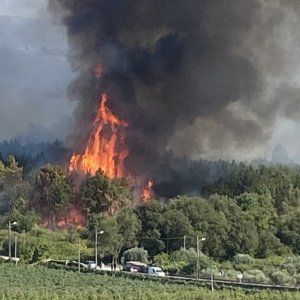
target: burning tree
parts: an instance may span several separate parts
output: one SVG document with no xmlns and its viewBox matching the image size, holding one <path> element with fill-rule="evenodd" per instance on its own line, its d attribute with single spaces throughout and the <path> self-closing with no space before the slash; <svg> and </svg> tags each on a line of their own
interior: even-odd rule
<svg viewBox="0 0 300 300">
<path fill-rule="evenodd" d="M 126 133 L 128 126 L 127 122 L 126 122 L 113 113 L 107 104 L 108 100 L 108 95 L 105 93 L 101 93 L 99 97 L 99 106 L 93 122 L 93 127 L 84 150 L 83 154 L 73 154 L 70 160 L 69 167 L 69 172 L 76 172 L 94 175 L 99 171 L 105 176 L 110 179 L 126 178 L 134 185 L 141 180 L 136 180 L 124 167 L 124 161 L 130 153 L 126 144 Z M 147 202 L 153 195 L 152 189 L 153 185 L 153 180 L 148 180 L 146 184 L 140 192 L 138 187 L 139 198 L 144 202 Z M 96 82 L 101 78 L 102 72 L 102 68 L 100 64 L 96 64 L 94 71 L 94 78 Z M 109 214 L 113 214 L 113 211 L 120 205 L 117 203 L 109 205 Z M 115 196 L 111 197 L 107 192 L 104 198 L 107 198 L 104 202 L 108 203 L 115 200 Z M 100 179 L 96 175 L 95 180 Z M 114 180 L 114 183 L 119 181 Z M 101 199 L 98 200 L 103 203 Z M 115 208 L 112 207 L 114 204 Z"/>
<path fill-rule="evenodd" d="M 128 154 L 128 150 L 125 144 L 125 131 L 128 125 L 126 122 L 114 115 L 107 105 L 107 101 L 108 97 L 105 93 L 100 96 L 100 103 L 93 125 L 93 130 L 90 136 L 83 155 L 75 154 L 71 157 L 69 169 L 71 171 L 80 171 L 86 173 L 94 174 L 100 169 L 108 178 L 125 177 L 124 160 Z"/>
<path fill-rule="evenodd" d="M 56 223 L 56 214 L 59 212 L 65 212 L 68 207 L 70 203 L 72 191 L 62 167 L 53 165 L 47 165 L 42 167 L 36 175 L 35 182 L 36 187 L 38 192 L 38 205 L 40 206 L 40 210 L 44 212 L 48 219 L 46 222 L 48 225 Z"/>
</svg>

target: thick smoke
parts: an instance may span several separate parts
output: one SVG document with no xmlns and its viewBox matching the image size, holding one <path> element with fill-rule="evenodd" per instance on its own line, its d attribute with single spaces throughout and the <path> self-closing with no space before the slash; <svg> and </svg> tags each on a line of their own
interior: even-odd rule
<svg viewBox="0 0 300 300">
<path fill-rule="evenodd" d="M 281 48 L 286 42 L 284 34 L 292 26 L 299 23 L 289 24 L 299 9 L 297 1 L 219 0 L 84 0 L 49 0 L 49 8 L 55 17 L 67 27 L 70 47 L 70 62 L 78 75 L 69 88 L 69 96 L 77 105 L 74 120 L 74 131 L 71 138 L 72 145 L 77 151 L 86 141 L 98 102 L 99 92 L 107 92 L 109 96 L 109 105 L 118 115 L 129 123 L 128 144 L 131 151 L 126 163 L 130 170 L 147 176 L 155 174 L 161 165 L 160 157 L 168 148 L 178 154 L 190 156 L 209 151 L 218 153 L 232 149 L 247 149 L 265 143 L 271 136 L 271 130 L 278 115 L 297 117 L 300 110 L 296 88 L 291 89 L 284 83 L 280 85 L 280 91 L 285 96 L 291 91 L 292 98 L 284 101 L 273 95 L 279 77 L 284 74 L 285 58 Z M 102 78 L 95 82 L 92 70 L 98 62 L 103 66 Z"/>
</svg>

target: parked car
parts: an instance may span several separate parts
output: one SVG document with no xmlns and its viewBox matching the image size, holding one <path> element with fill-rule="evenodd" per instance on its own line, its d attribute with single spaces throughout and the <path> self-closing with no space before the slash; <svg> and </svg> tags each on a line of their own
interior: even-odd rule
<svg viewBox="0 0 300 300">
<path fill-rule="evenodd" d="M 161 268 L 157 267 L 148 267 L 148 275 L 153 276 L 159 276 L 164 277 L 166 275 Z"/>
<path fill-rule="evenodd" d="M 124 266 L 123 270 L 129 272 L 134 272 L 147 273 L 147 265 L 143 263 L 136 261 L 128 261 L 127 263 L 126 261 L 125 268 Z"/>
</svg>

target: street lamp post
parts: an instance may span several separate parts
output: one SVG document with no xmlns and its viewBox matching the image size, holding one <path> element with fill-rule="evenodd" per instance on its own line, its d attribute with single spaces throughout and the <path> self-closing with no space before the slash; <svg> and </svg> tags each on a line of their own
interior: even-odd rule
<svg viewBox="0 0 300 300">
<path fill-rule="evenodd" d="M 78 272 L 80 273 L 81 259 L 80 247 L 80 243 L 78 240 Z"/>
<path fill-rule="evenodd" d="M 206 239 L 207 238 L 203 237 L 199 239 L 199 237 L 197 234 L 197 270 L 196 275 L 197 273 L 197 279 L 199 279 L 200 271 L 200 243 L 201 241 L 205 241 Z"/>
<path fill-rule="evenodd" d="M 213 266 L 213 262 L 211 262 L 210 270 L 211 284 L 211 293 L 214 293 L 214 279 Z"/>
<path fill-rule="evenodd" d="M 17 235 L 15 235 L 15 241 L 14 248 L 15 252 L 14 250 L 15 254 L 14 252 L 15 258 L 15 262 L 17 265 Z"/>
<path fill-rule="evenodd" d="M 96 269 L 98 265 L 98 234 L 102 234 L 105 232 L 102 230 L 98 232 L 97 226 L 95 226 L 95 259 Z"/>
<path fill-rule="evenodd" d="M 11 223 L 10 219 L 8 224 L 9 234 L 9 260 L 11 260 L 11 252 L 12 240 L 11 227 L 18 224 L 16 223 L 18 222 L 15 222 Z"/>
</svg>

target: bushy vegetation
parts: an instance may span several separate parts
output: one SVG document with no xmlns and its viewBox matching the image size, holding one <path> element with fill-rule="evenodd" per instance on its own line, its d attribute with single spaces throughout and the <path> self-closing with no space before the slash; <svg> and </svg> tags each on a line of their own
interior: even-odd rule
<svg viewBox="0 0 300 300">
<path fill-rule="evenodd" d="M 8 220 L 18 222 L 12 227 L 13 237 L 17 236 L 18 244 L 18 255 L 25 262 L 33 262 L 48 258 L 59 259 L 77 259 L 79 249 L 83 260 L 93 257 L 95 244 L 95 227 L 104 232 L 98 236 L 98 259 L 110 262 L 115 259 L 120 262 L 124 253 L 138 252 L 142 248 L 148 251 L 148 257 L 137 259 L 161 266 L 171 274 L 194 276 L 196 272 L 197 256 L 197 236 L 200 241 L 198 245 L 200 256 L 200 273 L 204 275 L 213 273 L 224 278 L 235 279 L 237 272 L 243 273 L 244 279 L 253 282 L 299 285 L 300 223 L 300 169 L 280 166 L 251 166 L 240 163 L 220 162 L 212 164 L 214 170 L 219 170 L 220 174 L 213 183 L 209 181 L 199 183 L 201 190 L 197 196 L 180 195 L 165 200 L 155 199 L 141 205 L 135 206 L 133 192 L 125 179 L 110 180 L 99 171 L 93 176 L 80 177 L 75 174 L 69 174 L 59 165 L 45 165 L 32 172 L 28 172 L 16 160 L 13 156 L 8 156 L 5 162 L 0 162 L 0 241 L 2 254 L 8 254 Z M 81 212 L 83 219 L 80 230 L 73 226 L 68 214 L 71 207 Z"/>
<path fill-rule="evenodd" d="M 142 248 L 133 248 L 126 250 L 123 254 L 123 260 L 124 264 L 128 261 L 138 261 L 143 263 L 148 264 L 148 252 Z"/>
<path fill-rule="evenodd" d="M 224 291 L 215 291 L 212 295 L 209 289 L 201 288 L 193 284 L 161 283 L 157 281 L 140 280 L 136 280 L 120 277 L 109 276 L 87 273 L 78 273 L 59 270 L 47 269 L 43 267 L 29 266 L 12 266 L 8 264 L 1 264 L 0 269 L 1 278 L 0 285 L 0 298 L 7 300 L 16 299 L 20 300 L 25 299 L 47 300 L 60 299 L 72 300 L 83 299 L 125 299 L 136 299 L 147 300 L 156 299 L 195 300 L 203 299 L 208 300 L 235 299 L 244 300 L 265 299 L 280 300 L 284 299 L 289 300 L 296 300 L 298 295 L 295 293 L 263 292 L 256 292 L 246 293 L 240 290 Z"/>
</svg>

